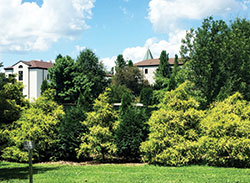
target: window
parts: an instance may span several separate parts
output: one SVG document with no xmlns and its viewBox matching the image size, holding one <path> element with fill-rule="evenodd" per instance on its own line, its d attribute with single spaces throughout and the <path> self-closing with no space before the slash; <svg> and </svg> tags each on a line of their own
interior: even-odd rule
<svg viewBox="0 0 250 183">
<path fill-rule="evenodd" d="M 47 75 L 47 80 L 51 79 L 50 78 L 50 75 L 48 73 Z"/>
<path fill-rule="evenodd" d="M 20 64 L 18 68 L 23 68 L 22 64 L 21 66 Z"/>
<path fill-rule="evenodd" d="M 18 74 L 19 81 L 22 81 L 23 79 L 23 71 L 19 71 Z"/>
<path fill-rule="evenodd" d="M 145 74 L 148 74 L 148 69 L 145 69 Z"/>
</svg>

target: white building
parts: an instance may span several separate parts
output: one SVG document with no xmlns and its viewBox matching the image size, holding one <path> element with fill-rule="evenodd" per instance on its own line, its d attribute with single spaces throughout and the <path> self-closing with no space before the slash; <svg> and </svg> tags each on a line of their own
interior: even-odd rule
<svg viewBox="0 0 250 183">
<path fill-rule="evenodd" d="M 154 76 L 155 78 L 155 73 L 160 63 L 160 59 L 153 59 L 153 57 L 151 51 L 148 49 L 143 61 L 138 62 L 133 65 L 136 66 L 141 70 L 145 77 L 145 79 L 147 79 L 150 85 L 154 84 L 155 81 Z M 169 58 L 169 63 L 171 68 L 173 68 L 174 64 L 175 58 Z M 179 65 L 182 65 L 182 63 L 179 63 Z"/>
<path fill-rule="evenodd" d="M 17 80 L 23 83 L 24 84 L 24 88 L 23 93 L 28 99 L 35 99 L 39 97 L 40 97 L 40 88 L 42 83 L 46 78 L 48 81 L 48 68 L 54 67 L 53 66 L 53 64 L 49 62 L 39 61 L 31 60 L 33 61 L 20 61 L 10 67 L 4 68 L 6 77 L 10 75 L 15 74 L 17 75 Z"/>
</svg>

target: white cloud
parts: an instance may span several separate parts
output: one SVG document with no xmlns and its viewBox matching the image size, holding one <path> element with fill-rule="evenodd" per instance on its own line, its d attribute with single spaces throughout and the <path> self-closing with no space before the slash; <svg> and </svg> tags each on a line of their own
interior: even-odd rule
<svg viewBox="0 0 250 183">
<path fill-rule="evenodd" d="M 95 0 L 44 0 L 42 6 L 40 7 L 35 3 L 27 3 L 29 2 L 22 3 L 22 0 L 0 0 L 0 51 L 20 51 L 41 50 L 45 50 L 49 48 L 50 44 L 61 38 L 66 38 L 73 39 L 83 31 L 87 29 L 86 19 L 90 19 L 92 15 L 91 11 L 94 6 Z"/>
<path fill-rule="evenodd" d="M 108 57 L 100 59 L 102 63 L 103 63 L 106 68 L 111 69 L 114 65 L 115 67 L 115 61 L 117 57 L 115 56 L 114 56 L 110 58 Z"/>
<path fill-rule="evenodd" d="M 178 54 L 179 56 L 179 52 L 181 44 L 181 40 L 185 37 L 186 31 L 182 30 L 179 30 L 169 33 L 169 38 L 166 42 L 166 40 L 159 40 L 156 38 L 151 38 L 146 41 L 144 45 L 144 46 L 133 47 L 131 48 L 127 48 L 123 51 L 123 55 L 126 60 L 128 60 L 130 59 L 135 63 L 139 61 L 143 60 L 144 57 L 147 49 L 149 48 L 150 49 L 152 53 L 154 58 L 159 58 L 160 54 L 162 50 L 166 50 L 170 57 L 174 57 L 175 54 Z"/>
<path fill-rule="evenodd" d="M 135 63 L 139 61 L 142 61 L 145 55 L 148 48 L 150 49 L 154 58 L 159 58 L 162 50 L 166 50 L 170 57 L 174 57 L 175 53 L 179 55 L 179 52 L 181 44 L 181 41 L 184 37 L 185 39 L 186 31 L 182 30 L 176 30 L 176 31 L 169 33 L 169 39 L 167 40 L 159 40 L 155 37 L 147 39 L 144 45 L 142 46 L 133 47 L 127 48 L 123 51 L 123 56 L 125 60 L 132 60 L 134 64 Z M 111 58 L 107 58 L 101 59 L 106 67 L 110 68 L 114 66 L 115 66 L 116 55 Z"/>
<path fill-rule="evenodd" d="M 86 49 L 86 48 L 87 47 L 83 46 L 76 45 L 75 47 L 78 53 Z"/>
<path fill-rule="evenodd" d="M 189 20 L 199 20 L 205 17 L 209 16 L 224 15 L 235 12 L 237 13 L 241 10 L 245 10 L 247 8 L 246 3 L 248 0 L 242 2 L 235 0 L 151 0 L 149 3 L 148 17 L 154 28 L 158 32 L 167 32 L 175 29 L 182 26 L 183 22 Z"/>
</svg>

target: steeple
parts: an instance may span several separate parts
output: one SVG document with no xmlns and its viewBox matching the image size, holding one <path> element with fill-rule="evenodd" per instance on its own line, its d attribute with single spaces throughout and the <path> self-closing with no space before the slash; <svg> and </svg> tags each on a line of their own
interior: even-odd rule
<svg viewBox="0 0 250 183">
<path fill-rule="evenodd" d="M 148 48 L 143 60 L 148 60 L 153 59 L 152 53 L 151 52 L 149 48 Z"/>
</svg>

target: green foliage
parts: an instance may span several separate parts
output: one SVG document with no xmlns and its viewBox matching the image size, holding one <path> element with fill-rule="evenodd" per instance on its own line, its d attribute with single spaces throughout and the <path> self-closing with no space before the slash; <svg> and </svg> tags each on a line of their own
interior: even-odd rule
<svg viewBox="0 0 250 183">
<path fill-rule="evenodd" d="M 24 87 L 22 83 L 21 82 L 17 82 L 15 78 L 13 77 L 6 78 L 5 75 L 0 74 L 0 123 L 3 123 L 7 124 L 11 123 L 19 118 L 22 110 L 27 106 L 28 106 L 28 102 L 23 95 L 23 91 L 22 93 Z"/>
<path fill-rule="evenodd" d="M 59 136 L 58 151 L 58 157 L 59 159 L 68 160 L 76 160 L 77 154 L 75 150 L 75 149 L 79 147 L 81 143 L 81 139 L 80 138 L 81 134 L 87 131 L 86 126 L 82 125 L 82 121 L 86 119 L 86 114 L 85 109 L 80 106 L 82 105 L 76 105 L 78 106 L 65 107 L 65 116 L 61 121 L 59 125 L 59 133 L 58 138 Z"/>
<path fill-rule="evenodd" d="M 119 69 L 124 69 L 126 65 L 126 61 L 124 59 L 122 54 L 119 54 L 117 57 L 116 62 L 115 60 L 116 68 L 115 66 L 116 71 L 117 73 Z"/>
<path fill-rule="evenodd" d="M 208 106 L 213 102 L 217 100 L 222 100 L 238 91 L 242 93 L 245 99 L 250 100 L 250 63 L 249 65 L 250 59 L 250 22 L 244 19 L 237 19 L 229 25 L 228 25 L 222 20 L 215 21 L 211 16 L 203 21 L 203 25 L 195 31 L 192 29 L 187 33 L 186 38 L 182 41 L 181 54 L 182 58 L 185 63 L 186 74 L 182 75 L 195 84 L 195 88 L 201 92 L 206 98 L 204 106 Z"/>
<path fill-rule="evenodd" d="M 169 91 L 175 89 L 177 86 L 177 77 L 176 79 L 177 74 L 180 70 L 179 64 L 178 61 L 178 57 L 179 56 L 175 55 L 175 58 L 173 70 L 170 77 L 168 85 L 168 89 Z"/>
<path fill-rule="evenodd" d="M 147 134 L 147 127 L 146 123 L 147 117 L 144 109 L 139 109 L 138 107 L 132 106 L 132 96 L 127 94 L 125 94 L 122 98 L 122 104 L 120 108 L 119 116 L 119 120 L 120 122 L 115 133 L 115 138 L 117 150 L 117 155 L 126 159 L 130 160 L 134 159 L 138 159 L 140 154 L 139 148 L 141 143 L 146 140 Z"/>
<path fill-rule="evenodd" d="M 86 101 L 90 104 L 92 104 L 94 100 L 98 97 L 100 93 L 102 93 L 107 85 L 107 80 L 105 79 L 106 75 L 103 64 L 100 62 L 94 52 L 89 49 L 85 49 L 85 50 L 79 53 L 81 54 L 77 57 L 76 62 L 76 71 L 75 76 L 73 81 L 75 84 L 75 90 L 76 90 L 78 94 L 77 99 L 80 93 L 84 96 Z"/>
<path fill-rule="evenodd" d="M 13 129 L 9 132 L 11 145 L 3 150 L 2 158 L 7 160 L 24 161 L 28 160 L 28 154 L 23 148 L 23 141 L 30 140 L 34 141 L 36 146 L 34 153 L 34 157 L 36 161 L 54 160 L 56 156 L 56 151 L 59 140 L 58 139 L 58 125 L 64 114 L 62 107 L 49 98 L 52 96 L 43 96 L 39 98 L 33 103 L 31 103 L 31 107 L 23 112 L 19 120 L 15 121 L 13 125 Z M 54 93 L 53 91 L 49 90 L 48 93 Z"/>
<path fill-rule="evenodd" d="M 169 53 L 168 55 L 164 49 L 161 53 L 160 58 L 160 63 L 158 69 L 156 70 L 155 77 L 155 81 L 154 88 L 157 89 L 161 89 L 166 88 L 168 87 L 169 79 L 171 74 L 170 70 L 169 57 Z"/>
<path fill-rule="evenodd" d="M 175 90 L 166 93 L 162 101 L 159 105 L 160 109 L 156 111 L 154 111 L 148 122 L 150 129 L 149 137 L 147 141 L 143 142 L 141 145 L 141 151 L 143 154 L 143 161 L 159 164 L 175 166 L 190 164 L 196 161 L 200 158 L 199 154 L 197 150 L 199 146 L 197 142 L 200 132 L 200 121 L 203 117 L 203 112 L 197 110 L 199 104 L 193 97 L 189 96 L 188 92 L 186 91 L 187 87 L 186 88 L 187 83 L 184 83 Z"/>
<path fill-rule="evenodd" d="M 133 64 L 132 60 L 129 60 L 127 65 L 130 67 L 134 65 Z"/>
<path fill-rule="evenodd" d="M 77 99 L 76 92 L 74 89 L 74 83 L 72 82 L 75 76 L 75 72 L 74 61 L 70 56 L 63 57 L 60 55 L 56 58 L 54 66 L 48 70 L 50 77 L 50 88 L 55 89 L 56 93 L 55 100 L 60 103 L 73 103 Z"/>
<path fill-rule="evenodd" d="M 153 89 L 150 87 L 145 87 L 141 90 L 140 97 L 140 102 L 147 106 L 152 105 L 153 103 Z"/>
<path fill-rule="evenodd" d="M 107 84 L 107 80 L 105 78 L 105 73 L 103 65 L 99 61 L 95 54 L 91 50 L 87 49 L 82 51 L 78 57 L 77 56 L 76 62 L 71 58 L 69 56 L 63 57 L 60 54 L 57 58 L 55 63 L 53 67 L 49 69 L 49 73 L 51 77 L 50 87 L 56 90 L 56 101 L 60 103 L 72 103 L 76 104 L 78 99 L 81 94 L 83 99 L 85 104 L 87 104 L 86 108 L 90 108 L 95 98 L 97 98 L 100 93 L 102 93 Z"/>
<path fill-rule="evenodd" d="M 124 85 L 131 90 L 133 94 L 137 96 L 139 95 L 142 88 L 148 85 L 148 83 L 144 78 L 144 76 L 138 68 L 134 66 L 129 66 L 131 67 L 126 67 L 122 69 L 118 69 L 118 70 L 115 74 L 112 79 L 112 84 L 116 85 L 116 86 L 120 85 Z"/>
<path fill-rule="evenodd" d="M 130 93 L 131 95 L 131 90 L 130 90 L 124 85 L 112 85 L 110 86 L 111 92 L 110 100 L 111 99 L 110 103 L 120 103 L 123 95 L 125 93 Z"/>
<path fill-rule="evenodd" d="M 41 90 L 41 94 L 43 94 L 43 92 L 49 88 L 49 84 L 47 80 L 46 79 L 42 81 L 44 82 L 42 82 L 40 90 Z"/>
<path fill-rule="evenodd" d="M 203 155 L 203 160 L 210 165 L 223 166 L 245 167 L 249 167 L 250 161 L 250 116 L 249 118 L 250 110 L 250 106 L 249 102 L 242 100 L 243 97 L 238 93 L 237 93 L 222 102 L 218 102 L 212 105 L 211 109 L 207 112 L 207 116 L 201 122 L 201 126 L 203 130 L 203 137 L 199 140 L 200 146 L 200 150 Z"/>
<path fill-rule="evenodd" d="M 114 141 L 114 133 L 117 126 L 117 114 L 112 105 L 109 103 L 110 99 L 110 93 L 111 89 L 107 88 L 104 93 L 99 95 L 99 97 L 95 100 L 94 107 L 94 112 L 88 112 L 86 119 L 82 124 L 87 127 L 87 132 L 82 134 L 81 140 L 82 142 L 77 150 L 78 154 L 77 155 L 78 157 L 82 156 L 86 157 L 90 156 L 96 159 L 100 160 L 104 160 L 107 158 L 112 158 L 112 157 L 116 151 L 116 147 Z"/>
</svg>

